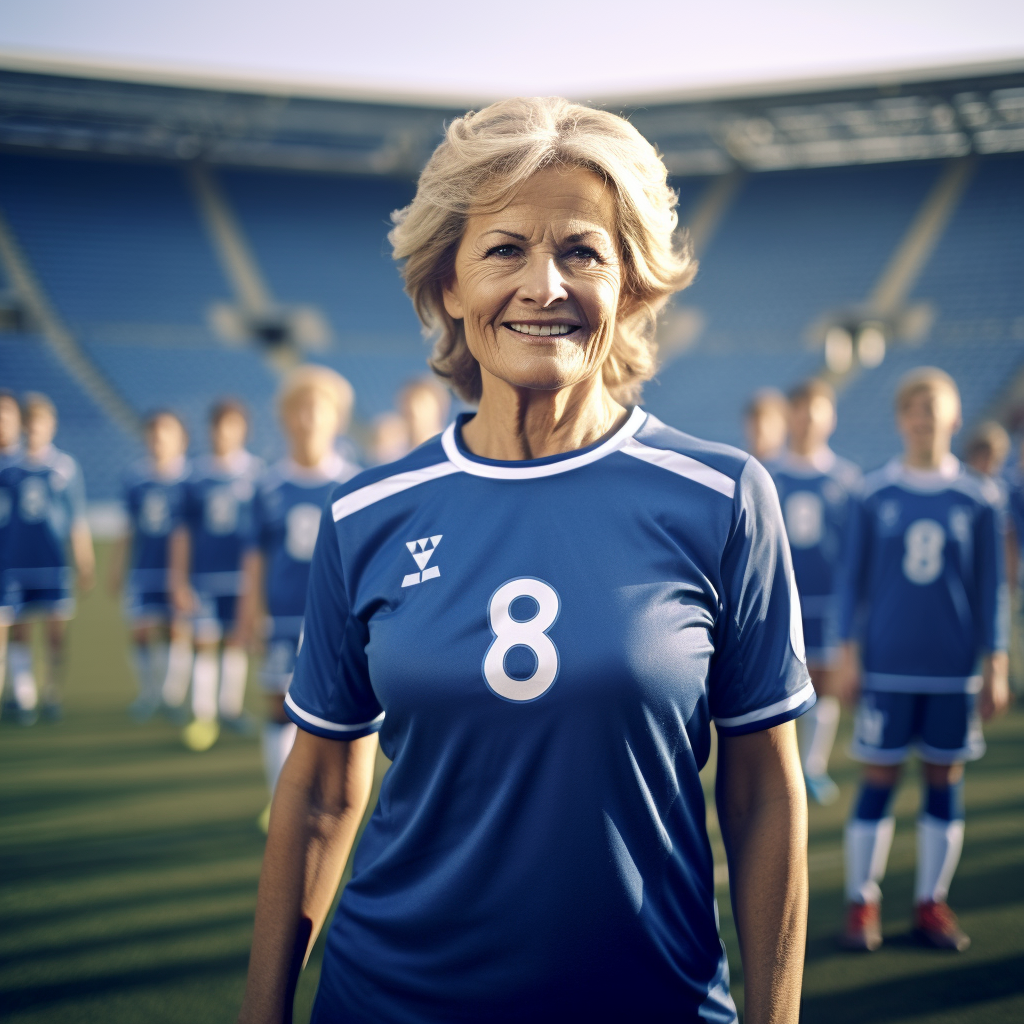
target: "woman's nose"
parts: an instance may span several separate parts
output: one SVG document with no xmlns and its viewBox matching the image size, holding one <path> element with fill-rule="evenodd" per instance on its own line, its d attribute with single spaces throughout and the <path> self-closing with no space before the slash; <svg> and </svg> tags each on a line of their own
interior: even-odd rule
<svg viewBox="0 0 1024 1024">
<path fill-rule="evenodd" d="M 555 259 L 546 255 L 530 261 L 525 272 L 525 278 L 520 288 L 520 297 L 535 304 L 545 309 L 552 304 L 568 298 L 565 282 Z"/>
</svg>

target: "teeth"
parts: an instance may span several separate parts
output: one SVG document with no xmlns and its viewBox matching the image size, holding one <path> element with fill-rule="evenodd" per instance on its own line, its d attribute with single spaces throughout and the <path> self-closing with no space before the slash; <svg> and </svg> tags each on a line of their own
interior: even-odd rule
<svg viewBox="0 0 1024 1024">
<path fill-rule="evenodd" d="M 575 329 L 574 325 L 564 324 L 555 324 L 542 326 L 534 324 L 510 323 L 507 326 L 518 333 L 541 337 L 567 335 Z"/>
</svg>

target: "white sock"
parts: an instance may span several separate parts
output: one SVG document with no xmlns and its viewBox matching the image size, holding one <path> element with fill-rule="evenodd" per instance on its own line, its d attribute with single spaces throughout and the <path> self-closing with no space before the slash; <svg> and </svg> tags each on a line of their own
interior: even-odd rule
<svg viewBox="0 0 1024 1024">
<path fill-rule="evenodd" d="M 838 729 L 840 714 L 840 704 L 838 698 L 831 696 L 819 696 L 815 704 L 799 721 L 803 765 L 805 776 L 815 777 L 827 774 L 828 764 Z"/>
<path fill-rule="evenodd" d="M 192 678 L 192 699 L 193 713 L 196 719 L 213 722 L 217 716 L 217 693 L 219 669 L 218 658 L 215 651 L 200 651 L 195 654 Z"/>
<path fill-rule="evenodd" d="M 14 698 L 19 710 L 30 711 L 36 708 L 38 701 L 36 682 L 33 671 L 31 647 L 27 644 L 13 641 L 9 644 L 8 657 Z"/>
<path fill-rule="evenodd" d="M 294 742 L 297 731 L 295 723 L 266 722 L 263 727 L 262 738 L 262 750 L 268 786 L 272 797 L 281 771 Z"/>
<path fill-rule="evenodd" d="M 964 821 L 960 819 L 947 821 L 924 814 L 919 818 L 917 826 L 917 873 L 915 897 L 917 902 L 928 900 L 944 903 L 961 854 L 964 835 Z"/>
<path fill-rule="evenodd" d="M 880 882 L 883 878 L 894 833 L 895 817 L 887 817 L 878 820 L 849 819 L 845 829 L 844 844 L 846 887 L 846 897 L 849 902 L 868 903 L 878 903 L 881 898 Z"/>
<path fill-rule="evenodd" d="M 167 667 L 162 686 L 162 693 L 165 704 L 171 707 L 180 707 L 184 702 L 190 681 L 193 658 L 193 650 L 191 642 L 187 640 L 173 640 L 167 648 Z"/>
<path fill-rule="evenodd" d="M 229 719 L 237 718 L 242 714 L 248 669 L 248 656 L 244 649 L 227 645 L 223 650 L 221 668 L 221 685 L 219 697 L 219 707 L 222 717 Z"/>
</svg>

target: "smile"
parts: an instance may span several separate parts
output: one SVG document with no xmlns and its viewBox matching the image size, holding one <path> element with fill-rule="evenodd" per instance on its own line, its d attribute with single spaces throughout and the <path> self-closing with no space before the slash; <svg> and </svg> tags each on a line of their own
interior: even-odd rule
<svg viewBox="0 0 1024 1024">
<path fill-rule="evenodd" d="M 505 322 L 503 326 L 520 334 L 544 337 L 570 335 L 579 329 L 579 325 L 566 323 L 554 323 L 545 325 L 517 322 Z"/>
</svg>

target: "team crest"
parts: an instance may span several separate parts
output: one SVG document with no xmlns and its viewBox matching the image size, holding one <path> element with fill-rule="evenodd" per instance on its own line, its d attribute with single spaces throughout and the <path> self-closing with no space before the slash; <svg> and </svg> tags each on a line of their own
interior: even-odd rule
<svg viewBox="0 0 1024 1024">
<path fill-rule="evenodd" d="M 403 588 L 418 584 L 440 576 L 440 568 L 436 565 L 427 566 L 442 538 L 442 535 L 434 535 L 428 538 L 422 538 L 412 541 L 406 542 L 406 546 L 420 571 L 404 575 L 402 583 Z"/>
</svg>

